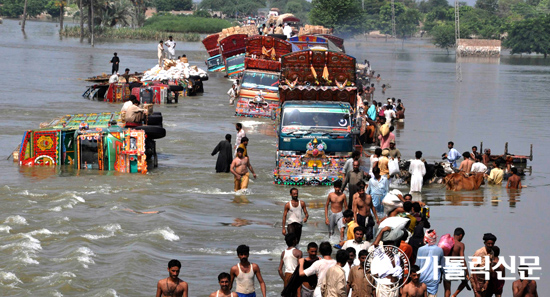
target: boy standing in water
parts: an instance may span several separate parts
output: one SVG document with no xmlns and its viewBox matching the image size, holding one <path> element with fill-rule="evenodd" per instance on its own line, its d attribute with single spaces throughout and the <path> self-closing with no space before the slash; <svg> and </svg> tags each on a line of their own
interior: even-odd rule
<svg viewBox="0 0 550 297">
<path fill-rule="evenodd" d="M 237 254 L 240 261 L 238 264 L 233 266 L 230 271 L 231 280 L 230 281 L 230 290 L 232 289 L 233 281 L 236 280 L 236 292 L 239 297 L 256 297 L 255 289 L 254 284 L 254 277 L 256 276 L 260 285 L 263 297 L 266 297 L 266 286 L 261 274 L 259 266 L 256 264 L 248 262 L 249 254 L 249 247 L 245 245 L 240 245 L 237 249 Z"/>
<path fill-rule="evenodd" d="M 180 272 L 181 265 L 180 261 L 174 259 L 174 260 L 169 261 L 168 266 L 169 277 L 158 281 L 156 297 L 188 297 L 188 284 L 182 280 L 178 277 Z"/>
<path fill-rule="evenodd" d="M 218 279 L 220 287 L 220 289 L 212 293 L 211 293 L 209 297 L 238 297 L 236 292 L 231 292 L 230 287 L 230 278 L 231 278 L 229 274 L 225 272 L 223 272 L 219 274 Z"/>
</svg>

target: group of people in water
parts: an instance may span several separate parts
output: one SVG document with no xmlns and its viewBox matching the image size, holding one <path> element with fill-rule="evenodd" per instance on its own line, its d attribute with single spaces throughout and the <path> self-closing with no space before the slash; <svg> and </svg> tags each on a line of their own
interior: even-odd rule
<svg viewBox="0 0 550 297">
<path fill-rule="evenodd" d="M 404 119 L 405 108 L 401 99 L 387 98 L 385 105 L 373 99 L 374 84 L 358 93 L 358 117 L 362 118 L 361 143 L 378 146 L 372 155 L 355 150 L 343 168 L 344 179 L 333 183 L 334 190 L 327 197 L 324 208 L 329 237 L 338 242 L 308 243 L 304 252 L 299 249 L 303 224 L 308 221 L 309 215 L 306 202 L 299 199 L 299 189 L 290 189 L 291 198 L 283 207 L 282 232 L 287 248 L 281 253 L 278 272 L 284 287 L 281 297 L 305 297 L 436 296 L 442 282 L 445 297 L 456 296 L 466 288 L 476 297 L 502 296 L 505 282 L 501 277 L 505 269 L 499 262 L 500 249 L 495 245 L 498 237 L 488 232 L 483 237 L 483 246 L 474 252 L 472 257 L 481 257 L 481 262 L 474 265 L 470 273 L 466 262 L 448 264 L 444 257 L 464 257 L 468 255 L 464 243 L 465 229 L 457 227 L 452 234 L 446 234 L 439 239 L 429 222 L 429 209 L 422 201 L 413 201 L 412 192 L 421 192 L 426 169 L 421 150 L 417 151 L 408 169 L 411 175 L 410 193 L 404 195 L 398 190 L 389 190 L 390 179 L 399 172 L 400 150 L 396 147 L 395 122 Z M 506 169 L 501 169 L 501 156 L 493 156 L 488 148 L 481 155 L 474 145 L 471 152 L 458 153 L 453 142 L 448 142 L 449 151 L 442 156 L 457 171 L 466 174 L 483 173 L 490 184 L 500 185 L 504 179 L 508 179 L 507 188 L 522 188 L 521 179 L 510 158 L 506 159 Z M 236 295 L 240 297 L 256 297 L 254 279 L 258 280 L 262 294 L 266 297 L 266 287 L 258 265 L 249 262 L 249 247 L 241 244 L 236 250 L 240 262 L 227 273 L 220 273 L 218 277 L 220 288 L 209 297 L 235 296 L 232 290 L 234 282 Z M 235 192 L 247 188 L 249 171 L 256 177 L 247 154 L 248 139 L 240 123 L 236 127 L 238 140 L 232 145 L 230 133 L 216 147 L 211 155 L 219 154 L 215 172 L 231 172 L 235 177 Z M 512 283 L 513 297 L 538 296 L 535 281 L 529 279 L 530 267 L 521 266 L 518 270 L 520 278 Z M 183 290 L 182 280 L 175 281 L 169 264 L 170 277 L 158 283 L 157 296 L 174 287 L 181 286 L 183 296 L 187 296 L 187 286 Z M 462 269 L 462 276 L 455 291 L 451 287 L 453 276 Z M 369 173 L 361 171 L 365 155 L 370 162 Z M 333 247 L 338 250 L 333 258 Z M 457 162 L 463 156 L 463 162 Z"/>
<path fill-rule="evenodd" d="M 457 296 L 465 289 L 472 291 L 474 297 L 502 296 L 505 283 L 505 266 L 501 263 L 500 250 L 496 245 L 497 237 L 490 233 L 483 234 L 483 245 L 473 253 L 473 261 L 469 267 L 464 255 L 469 255 L 463 242 L 465 230 L 459 227 L 451 234 L 442 235 L 440 240 L 429 222 L 429 210 L 421 201 L 413 201 L 410 194 L 398 195 L 402 201 L 392 209 L 376 210 L 361 190 L 354 195 L 352 207 L 347 206 L 347 200 L 341 189 L 342 183 L 334 183 L 334 191 L 328 195 L 325 210 L 326 223 L 331 235 L 338 228 L 341 243 L 334 245 L 337 251 L 334 259 L 333 245 L 327 241 L 308 243 L 304 252 L 298 248 L 302 233 L 302 224 L 308 221 L 307 204 L 298 198 L 299 190 L 293 187 L 290 191 L 291 200 L 283 207 L 283 235 L 287 247 L 280 255 L 278 273 L 284 288 L 279 294 L 284 297 L 361 297 L 436 296 L 442 282 L 445 296 Z M 257 280 L 263 297 L 267 297 L 267 289 L 258 264 L 249 261 L 250 247 L 240 244 L 235 251 L 240 261 L 229 270 L 218 275 L 219 289 L 211 293 L 209 297 L 256 297 L 255 279 Z M 189 285 L 179 278 L 181 263 L 172 259 L 168 264 L 169 276 L 157 283 L 157 296 L 188 296 Z M 518 268 L 519 279 L 512 282 L 513 297 L 538 297 L 536 281 L 531 279 L 532 268 L 521 264 Z M 451 284 L 458 280 L 458 286 L 453 293 Z"/>
</svg>

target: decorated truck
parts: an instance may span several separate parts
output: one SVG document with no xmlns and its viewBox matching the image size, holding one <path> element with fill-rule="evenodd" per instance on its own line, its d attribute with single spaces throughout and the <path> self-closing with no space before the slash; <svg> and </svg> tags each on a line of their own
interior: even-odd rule
<svg viewBox="0 0 550 297">
<path fill-rule="evenodd" d="M 355 85 L 355 58 L 345 54 L 324 49 L 309 49 L 282 56 L 282 69 L 279 86 L 280 110 L 276 115 L 278 131 L 276 166 L 274 173 L 275 183 L 287 185 L 330 185 L 337 180 L 343 180 L 343 167 L 353 150 L 361 149 L 358 138 L 361 123 L 356 118 L 356 105 L 357 89 Z"/>
<path fill-rule="evenodd" d="M 246 42 L 246 55 L 244 59 L 245 70 L 244 70 L 240 84 L 240 89 L 236 106 L 236 116 L 259 117 L 271 117 L 279 105 L 278 89 L 281 66 L 280 57 L 292 51 L 292 45 L 288 42 L 274 37 L 268 36 L 257 35 L 248 38 Z"/>
<path fill-rule="evenodd" d="M 155 114 L 159 125 L 139 126 L 124 129 L 124 124 L 119 119 L 121 113 L 102 113 L 100 114 L 85 114 L 67 115 L 41 124 L 39 129 L 29 130 L 24 133 L 21 144 L 13 153 L 13 160 L 23 166 L 60 166 L 64 165 L 73 166 L 77 169 L 91 169 L 132 173 L 147 173 L 147 161 L 153 159 L 153 167 L 157 166 L 156 144 L 155 139 L 164 137 L 166 132 L 162 126 L 162 120 L 161 115 Z"/>
</svg>

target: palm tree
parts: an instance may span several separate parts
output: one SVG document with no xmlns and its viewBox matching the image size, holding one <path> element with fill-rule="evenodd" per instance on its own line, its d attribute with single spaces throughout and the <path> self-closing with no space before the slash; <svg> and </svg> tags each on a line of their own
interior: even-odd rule
<svg viewBox="0 0 550 297">
<path fill-rule="evenodd" d="M 113 27 L 117 25 L 125 26 L 129 26 L 128 16 L 131 18 L 131 10 L 132 10 L 130 1 L 126 0 L 117 0 L 105 3 L 104 9 L 102 17 L 102 22 L 103 26 Z"/>
</svg>

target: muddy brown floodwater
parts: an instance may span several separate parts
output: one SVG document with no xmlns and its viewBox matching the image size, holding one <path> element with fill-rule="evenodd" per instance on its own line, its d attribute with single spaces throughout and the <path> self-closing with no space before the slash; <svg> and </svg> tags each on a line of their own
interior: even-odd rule
<svg viewBox="0 0 550 297">
<path fill-rule="evenodd" d="M 180 276 L 189 283 L 190 296 L 205 296 L 218 288 L 217 275 L 238 262 L 235 249 L 240 243 L 251 246 L 250 260 L 260 265 L 270 297 L 279 296 L 283 286 L 277 272 L 279 255 L 285 247 L 280 226 L 283 203 L 289 200 L 288 187 L 274 186 L 272 180 L 276 145 L 273 126 L 269 119 L 236 119 L 225 94 L 231 83 L 218 74 L 211 74 L 202 96 L 181 99 L 179 104 L 154 107 L 163 113 L 167 137 L 158 141 L 159 167 L 144 175 L 136 175 L 44 168 L 22 168 L 5 159 L 19 143 L 24 130 L 37 128 L 39 123 L 64 114 L 120 110 L 120 105 L 86 100 L 81 97 L 87 83 L 78 79 L 110 71 L 109 59 L 117 51 L 123 68 L 140 71 L 153 67 L 156 60 L 156 42 L 113 40 L 99 41 L 94 48 L 73 38 L 59 39 L 54 23 L 27 22 L 25 39 L 15 21 L 6 19 L 0 27 L 1 80 L 0 113 L 0 155 L 5 157 L 0 164 L 0 203 L 0 290 L 4 296 L 142 296 L 155 294 L 157 280 L 167 276 L 166 263 L 173 258 L 181 260 L 184 266 Z M 495 153 L 502 153 L 506 141 L 510 152 L 528 155 L 530 143 L 534 144 L 533 172 L 521 181 L 528 187 L 519 192 L 508 191 L 502 186 L 484 186 L 478 191 L 451 193 L 437 185 L 427 186 L 419 197 L 431 207 L 431 222 L 440 236 L 461 225 L 465 230 L 466 253 L 470 255 L 483 245 L 482 237 L 485 232 L 495 233 L 503 256 L 539 256 L 543 279 L 550 264 L 548 228 L 550 223 L 548 194 L 550 171 L 548 153 L 550 126 L 548 111 L 550 104 L 550 59 L 504 55 L 497 61 L 479 59 L 462 62 L 462 83 L 456 82 L 454 57 L 422 40 L 397 42 L 346 40 L 346 51 L 360 60 L 369 59 L 373 67 L 391 87 L 383 96 L 379 84 L 374 98 L 394 97 L 403 99 L 406 109 L 406 122 L 396 130 L 397 145 L 405 158 L 412 158 L 417 149 L 431 162 L 438 161 L 451 139 L 461 153 L 482 142 Z M 243 197 L 233 194 L 233 176 L 213 173 L 216 159 L 209 154 L 226 133 L 233 133 L 235 122 L 242 122 L 250 139 L 249 154 L 259 177 L 250 183 L 250 192 Z M 304 227 L 302 243 L 327 240 L 322 204 L 330 188 L 300 188 L 300 197 L 310 204 L 310 220 Z M 177 48 L 178 54 L 186 53 L 192 64 L 202 67 L 207 54 L 201 43 L 180 43 Z M 547 282 L 539 281 L 539 293 L 550 290 Z M 507 281 L 503 296 L 511 296 L 511 281 Z M 125 209 L 137 211 L 163 211 L 158 214 L 139 214 Z"/>
</svg>

